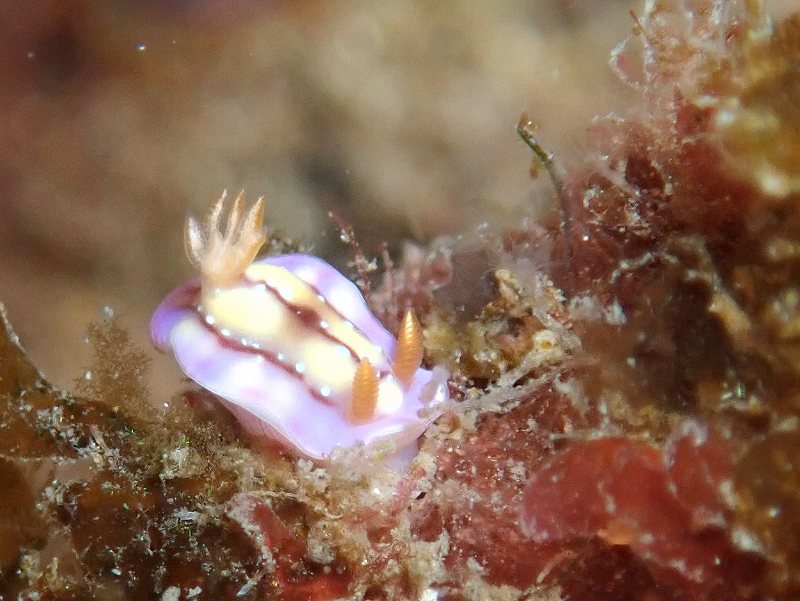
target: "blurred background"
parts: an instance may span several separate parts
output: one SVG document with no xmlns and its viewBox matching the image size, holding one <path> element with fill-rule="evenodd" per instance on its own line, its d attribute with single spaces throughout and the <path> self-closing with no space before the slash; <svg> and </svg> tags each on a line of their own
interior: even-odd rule
<svg viewBox="0 0 800 601">
<path fill-rule="evenodd" d="M 182 250 L 182 227 L 187 212 L 202 213 L 223 189 L 268 197 L 268 225 L 341 265 L 348 255 L 326 213 L 331 209 L 352 225 L 367 253 L 385 240 L 395 253 L 404 238 L 424 243 L 437 236 L 468 230 L 483 222 L 499 226 L 535 216 L 552 197 L 548 182 L 529 179 L 530 153 L 513 131 L 522 110 L 540 123 L 540 141 L 566 164 L 578 164 L 584 149 L 583 134 L 593 114 L 622 113 L 635 98 L 607 68 L 609 51 L 632 31 L 631 9 L 642 10 L 633 0 L 508 0 L 492 3 L 445 0 L 408 0 L 317 2 L 182 0 L 38 0 L 31 2 L 0 0 L 0 297 L 34 362 L 57 384 L 71 388 L 91 356 L 83 337 L 87 323 L 103 319 L 103 306 L 112 306 L 139 345 L 149 349 L 148 322 L 153 309 L 167 291 L 194 274 Z M 151 368 L 157 393 L 174 390 L 180 376 L 170 357 L 158 357 Z M 793 0 L 774 0 L 773 12 L 785 12 Z"/>
</svg>

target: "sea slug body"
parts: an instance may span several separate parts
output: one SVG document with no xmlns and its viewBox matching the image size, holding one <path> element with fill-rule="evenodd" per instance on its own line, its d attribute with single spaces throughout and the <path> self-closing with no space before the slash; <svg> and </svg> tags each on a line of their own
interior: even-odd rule
<svg viewBox="0 0 800 601">
<path fill-rule="evenodd" d="M 219 231 L 226 198 L 224 193 L 202 225 L 190 217 L 186 225 L 186 247 L 190 260 L 200 269 L 201 277 L 181 285 L 162 301 L 151 320 L 151 337 L 161 351 L 172 350 L 184 373 L 220 398 L 249 432 L 274 438 L 300 455 L 320 459 L 330 455 L 337 446 L 346 447 L 392 437 L 399 449 L 413 443 L 439 413 L 448 395 L 445 371 L 420 369 L 422 354 L 420 326 L 410 311 L 406 314 L 398 341 L 373 315 L 355 284 L 318 257 L 296 254 L 252 261 L 265 240 L 262 229 L 263 203 L 260 199 L 249 211 L 243 211 L 241 195 L 231 205 L 224 232 Z"/>
</svg>

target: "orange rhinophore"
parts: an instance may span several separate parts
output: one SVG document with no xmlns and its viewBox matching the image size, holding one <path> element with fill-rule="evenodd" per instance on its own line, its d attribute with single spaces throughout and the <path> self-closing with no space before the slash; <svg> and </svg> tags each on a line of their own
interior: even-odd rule
<svg viewBox="0 0 800 601">
<path fill-rule="evenodd" d="M 363 358 L 360 362 L 356 370 L 353 381 L 351 408 L 351 414 L 353 421 L 361 423 L 369 421 L 373 418 L 378 401 L 379 383 L 378 375 L 370 362 L 368 358 Z"/>
<path fill-rule="evenodd" d="M 420 324 L 411 310 L 407 310 L 399 331 L 396 355 L 392 365 L 393 374 L 404 387 L 409 387 L 416 372 L 420 367 L 423 355 L 422 334 Z"/>
</svg>

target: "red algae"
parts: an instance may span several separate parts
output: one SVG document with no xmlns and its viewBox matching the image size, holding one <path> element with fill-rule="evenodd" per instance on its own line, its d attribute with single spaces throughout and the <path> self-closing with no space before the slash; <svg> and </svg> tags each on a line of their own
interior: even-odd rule
<svg viewBox="0 0 800 601">
<path fill-rule="evenodd" d="M 627 438 L 606 438 L 576 444 L 554 456 L 538 469 L 529 483 L 524 497 L 523 524 L 534 543 L 570 548 L 577 541 L 596 538 L 609 547 L 626 547 L 649 567 L 659 581 L 671 584 L 689 598 L 713 598 L 733 592 L 744 597 L 762 577 L 764 560 L 758 555 L 739 548 L 731 538 L 731 510 L 724 497 L 730 496 L 733 474 L 729 451 L 721 440 L 692 423 L 687 423 L 688 433 L 668 442 L 663 452 L 650 444 Z"/>
<path fill-rule="evenodd" d="M 475 425 L 461 424 L 452 431 L 450 443 L 438 446 L 436 460 L 437 469 L 431 478 L 431 490 L 410 503 L 412 526 L 424 538 L 431 539 L 447 531 L 450 551 L 447 558 L 448 578 L 451 587 L 461 579 L 466 579 L 478 565 L 482 580 L 491 585 L 510 585 L 522 590 L 538 584 L 537 577 L 546 566 L 549 557 L 531 551 L 531 541 L 521 530 L 519 508 L 523 501 L 524 484 L 539 462 L 552 451 L 553 443 L 547 433 L 561 430 L 577 416 L 567 400 L 553 390 L 546 388 L 521 399 L 521 404 L 507 413 L 483 415 Z"/>
<path fill-rule="evenodd" d="M 266 501 L 251 493 L 239 493 L 231 499 L 227 513 L 253 541 L 262 551 L 263 568 L 247 582 L 237 594 L 241 597 L 246 596 L 252 588 L 256 586 L 260 578 L 267 578 L 273 580 L 276 589 L 281 592 L 281 598 L 290 601 L 309 599 L 324 601 L 343 597 L 347 592 L 349 579 L 343 568 L 336 571 L 316 566 L 311 562 L 304 562 L 306 543 L 303 537 L 292 534 Z"/>
</svg>

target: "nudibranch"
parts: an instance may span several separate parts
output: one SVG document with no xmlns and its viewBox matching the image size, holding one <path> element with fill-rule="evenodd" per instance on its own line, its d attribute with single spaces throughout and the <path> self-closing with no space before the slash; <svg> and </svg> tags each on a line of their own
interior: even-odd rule
<svg viewBox="0 0 800 601">
<path fill-rule="evenodd" d="M 253 261 L 266 239 L 262 226 L 264 207 L 262 198 L 245 211 L 241 194 L 230 206 L 226 222 L 222 219 L 227 199 L 224 193 L 202 224 L 189 216 L 185 230 L 186 253 L 201 275 L 172 291 L 157 308 L 151 320 L 151 337 L 159 350 L 172 350 L 182 370 L 199 385 L 215 394 L 234 414 L 244 428 L 254 434 L 279 440 L 299 455 L 319 459 L 329 456 L 337 446 L 346 447 L 392 437 L 400 449 L 413 443 L 439 413 L 448 396 L 445 372 L 421 368 L 422 352 L 421 327 L 411 311 L 406 314 L 397 339 L 372 314 L 357 287 L 325 261 L 313 256 L 293 254 Z"/>
</svg>

